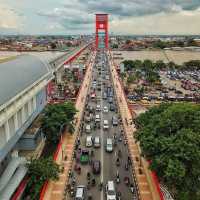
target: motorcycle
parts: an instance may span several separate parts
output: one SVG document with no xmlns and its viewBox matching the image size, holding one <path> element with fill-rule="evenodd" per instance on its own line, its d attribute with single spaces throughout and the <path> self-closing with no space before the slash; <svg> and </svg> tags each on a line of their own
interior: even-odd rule
<svg viewBox="0 0 200 200">
<path fill-rule="evenodd" d="M 99 190 L 102 191 L 103 187 L 103 183 L 100 183 L 99 186 Z"/>
<path fill-rule="evenodd" d="M 92 179 L 92 186 L 95 186 L 96 184 L 96 180 L 94 179 Z"/>
<path fill-rule="evenodd" d="M 120 161 L 118 157 L 116 161 L 116 166 L 120 166 Z"/>
<path fill-rule="evenodd" d="M 118 150 L 118 157 L 121 157 L 122 155 L 122 154 L 121 150 Z"/>
<path fill-rule="evenodd" d="M 125 177 L 124 180 L 125 185 L 129 186 L 130 182 L 129 177 Z"/>
<path fill-rule="evenodd" d="M 133 194 L 134 192 L 134 188 L 133 184 L 130 184 L 130 189 Z"/>
<path fill-rule="evenodd" d="M 117 184 L 121 182 L 120 181 L 119 172 L 117 170 L 116 178 L 116 182 Z"/>
<path fill-rule="evenodd" d="M 129 166 L 128 163 L 125 163 L 125 170 L 128 171 L 129 170 Z"/>
</svg>

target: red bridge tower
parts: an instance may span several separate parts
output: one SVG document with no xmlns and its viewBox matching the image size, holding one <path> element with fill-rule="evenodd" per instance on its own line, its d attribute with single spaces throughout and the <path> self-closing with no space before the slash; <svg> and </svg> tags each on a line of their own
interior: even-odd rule
<svg viewBox="0 0 200 200">
<path fill-rule="evenodd" d="M 108 44 L 109 40 L 108 35 L 108 14 L 96 14 L 96 49 L 103 48 L 104 48 L 108 49 Z"/>
</svg>

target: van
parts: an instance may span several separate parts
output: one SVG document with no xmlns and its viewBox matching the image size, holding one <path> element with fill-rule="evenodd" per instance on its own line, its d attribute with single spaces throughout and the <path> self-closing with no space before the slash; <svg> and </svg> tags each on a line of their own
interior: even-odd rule
<svg viewBox="0 0 200 200">
<path fill-rule="evenodd" d="M 107 138 L 106 141 L 106 151 L 108 152 L 112 152 L 113 150 L 113 143 L 111 138 Z"/>
<path fill-rule="evenodd" d="M 86 188 L 84 185 L 79 185 L 79 187 L 78 185 L 76 189 L 75 200 L 86 200 L 87 199 Z"/>
<path fill-rule="evenodd" d="M 108 183 L 106 185 L 106 199 L 109 200 L 116 200 L 116 194 L 115 190 L 114 181 L 108 181 Z"/>
<path fill-rule="evenodd" d="M 91 127 L 88 123 L 88 125 L 86 125 L 86 133 L 90 133 L 91 131 Z"/>
<path fill-rule="evenodd" d="M 87 136 L 86 139 L 86 147 L 92 147 L 93 143 L 92 138 L 92 136 Z"/>
<path fill-rule="evenodd" d="M 106 129 L 110 128 L 109 127 L 109 123 L 108 120 L 104 120 L 103 124 L 103 128 Z"/>
</svg>

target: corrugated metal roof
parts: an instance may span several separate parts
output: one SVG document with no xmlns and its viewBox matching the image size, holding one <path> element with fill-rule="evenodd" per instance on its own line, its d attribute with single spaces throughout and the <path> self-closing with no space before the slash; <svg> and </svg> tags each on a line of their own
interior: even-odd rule
<svg viewBox="0 0 200 200">
<path fill-rule="evenodd" d="M 48 63 L 49 62 L 44 62 L 37 57 L 32 55 L 21 55 L 16 57 L 16 59 L 6 62 L 0 64 L 0 105 L 2 105 L 15 96 L 19 93 L 21 92 L 41 78 L 43 76 L 47 74 L 48 74 L 50 67 Z"/>
</svg>

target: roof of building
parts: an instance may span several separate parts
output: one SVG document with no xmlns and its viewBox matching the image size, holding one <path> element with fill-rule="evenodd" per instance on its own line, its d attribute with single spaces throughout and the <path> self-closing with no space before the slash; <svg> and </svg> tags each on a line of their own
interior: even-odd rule
<svg viewBox="0 0 200 200">
<path fill-rule="evenodd" d="M 49 72 L 50 66 L 48 63 L 43 61 L 39 58 L 33 55 L 22 55 L 18 56 L 14 59 L 7 62 L 4 62 L 0 64 L 0 105 L 4 104 L 9 100 L 14 97 L 18 94 L 37 81 Z"/>
</svg>

